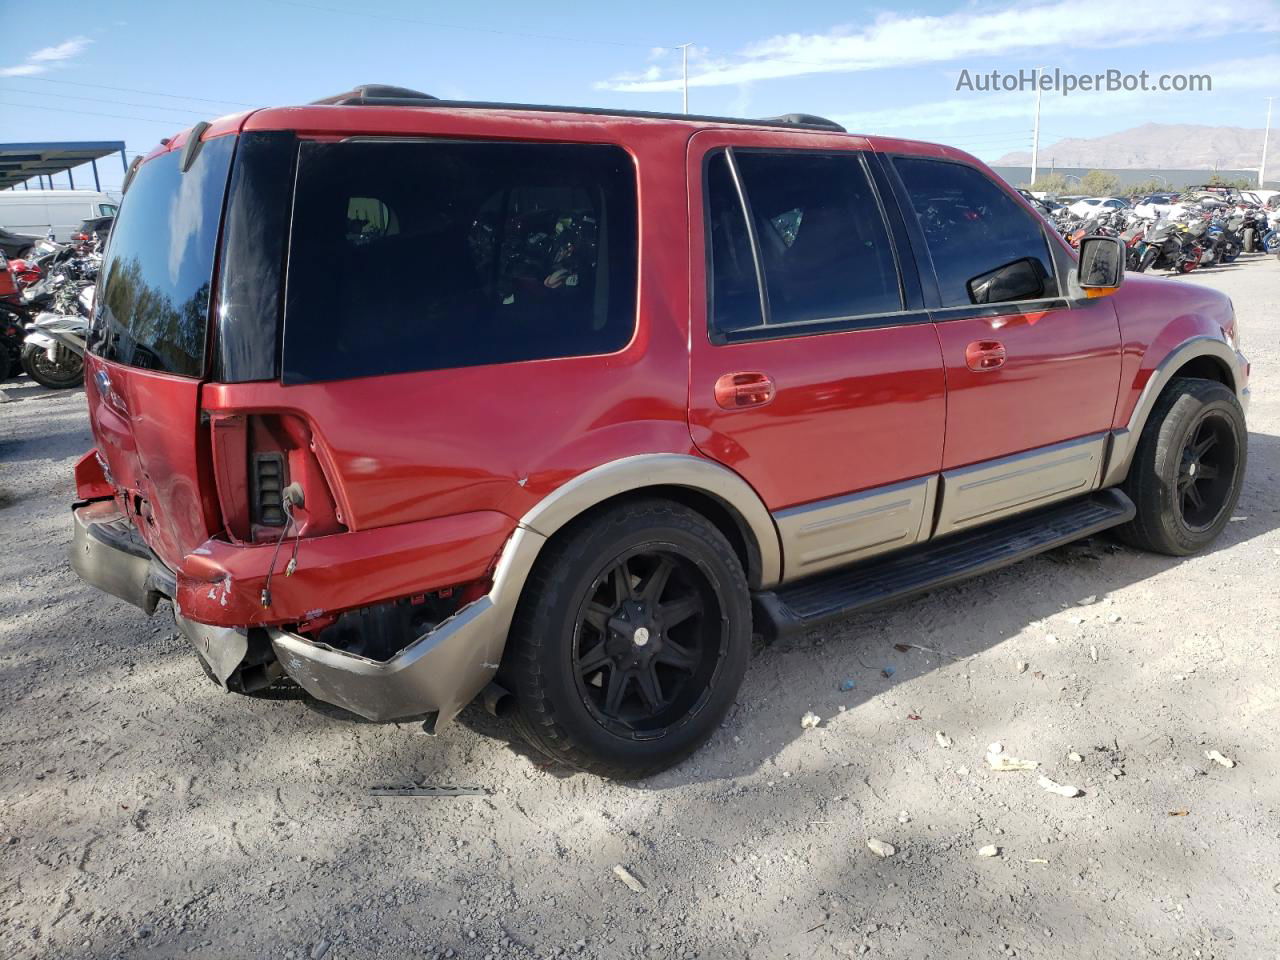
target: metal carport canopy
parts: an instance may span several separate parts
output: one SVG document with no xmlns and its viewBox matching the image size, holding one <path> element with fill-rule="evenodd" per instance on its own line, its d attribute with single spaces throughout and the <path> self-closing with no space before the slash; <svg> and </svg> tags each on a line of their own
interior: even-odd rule
<svg viewBox="0 0 1280 960">
<path fill-rule="evenodd" d="M 75 167 L 87 163 L 93 164 L 95 188 L 99 189 L 96 160 L 117 152 L 127 173 L 126 144 L 121 141 L 79 142 L 12 143 L 0 144 L 0 189 L 13 188 L 31 179 L 48 177 L 51 189 L 53 175 L 67 172 L 70 185 L 74 188 L 74 178 L 70 171 Z"/>
</svg>

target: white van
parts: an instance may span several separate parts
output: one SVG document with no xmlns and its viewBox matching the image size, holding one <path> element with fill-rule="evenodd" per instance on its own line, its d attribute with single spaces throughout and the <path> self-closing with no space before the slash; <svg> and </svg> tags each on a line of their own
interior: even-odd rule
<svg viewBox="0 0 1280 960">
<path fill-rule="evenodd" d="M 84 220 L 102 216 L 115 215 L 119 202 L 105 193 L 87 190 L 56 189 L 52 190 L 9 190 L 0 191 L 0 227 L 13 233 L 45 237 L 52 230 L 55 241 L 68 242 Z"/>
</svg>

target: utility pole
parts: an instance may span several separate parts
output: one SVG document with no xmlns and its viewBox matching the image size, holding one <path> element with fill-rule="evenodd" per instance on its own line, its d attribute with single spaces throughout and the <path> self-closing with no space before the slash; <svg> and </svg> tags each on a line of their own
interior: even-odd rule
<svg viewBox="0 0 1280 960">
<path fill-rule="evenodd" d="M 1266 99 L 1268 104 L 1266 126 L 1265 126 L 1261 161 L 1259 169 L 1258 182 L 1259 188 L 1264 188 L 1265 184 L 1266 161 L 1269 142 L 1269 136 L 1273 103 L 1274 97 L 1268 97 Z"/>
<path fill-rule="evenodd" d="M 688 48 L 694 44 L 691 43 L 685 43 L 677 45 L 682 52 L 683 103 L 683 113 L 688 115 Z"/>
<path fill-rule="evenodd" d="M 1035 67 L 1036 93 L 1031 166 L 1031 185 L 1035 184 L 1038 174 L 1038 149 L 1041 101 L 1041 86 L 1040 79 L 1044 67 Z"/>
</svg>

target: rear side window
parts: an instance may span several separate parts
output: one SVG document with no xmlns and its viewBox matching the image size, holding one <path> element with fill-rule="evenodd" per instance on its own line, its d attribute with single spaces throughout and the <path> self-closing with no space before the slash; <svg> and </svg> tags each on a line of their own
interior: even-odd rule
<svg viewBox="0 0 1280 960">
<path fill-rule="evenodd" d="M 89 347 L 104 358 L 128 365 L 191 377 L 202 376 L 211 283 L 222 208 L 236 137 L 224 136 L 205 141 L 187 172 L 179 171 L 180 151 L 169 151 L 141 165 L 133 178 L 112 229 L 106 261 L 100 271 L 101 287 Z"/>
<path fill-rule="evenodd" d="M 775 153 L 737 150 L 711 156 L 707 184 L 712 277 L 712 322 L 714 331 L 725 335 L 753 329 L 767 335 L 769 328 L 882 315 L 900 311 L 903 306 L 897 265 L 880 207 L 860 157 L 854 154 Z M 729 167 L 735 163 L 751 223 L 748 231 Z M 766 293 L 761 305 L 750 241 L 754 240 Z"/>
<path fill-rule="evenodd" d="M 628 153 L 614 146 L 483 142 L 351 141 L 340 143 L 304 143 L 300 147 L 288 276 L 283 369 L 285 382 L 302 382 L 615 352 L 631 339 L 635 322 L 637 227 L 635 173 Z"/>
<path fill-rule="evenodd" d="M 982 302 L 1028 300 L 1058 296 L 1052 261 L 1040 222 L 979 170 L 959 163 L 899 156 L 893 163 L 905 186 L 926 241 L 937 279 L 942 306 L 959 306 Z M 1003 270 L 1016 277 L 1014 281 L 991 283 L 991 278 Z M 1004 290 L 1005 296 L 990 292 Z"/>
</svg>

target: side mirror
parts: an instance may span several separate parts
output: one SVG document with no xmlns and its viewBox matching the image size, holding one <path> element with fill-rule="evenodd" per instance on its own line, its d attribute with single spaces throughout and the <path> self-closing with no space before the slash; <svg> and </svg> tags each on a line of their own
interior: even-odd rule
<svg viewBox="0 0 1280 960">
<path fill-rule="evenodd" d="M 1102 297 L 1115 292 L 1123 281 L 1126 259 L 1126 249 L 1120 238 L 1094 235 L 1083 238 L 1080 243 L 1079 250 L 1078 282 L 1087 297 Z"/>
<path fill-rule="evenodd" d="M 966 285 L 972 303 L 979 304 L 1038 299 L 1044 295 L 1046 273 L 1041 263 L 1035 258 L 1027 257 L 1004 265 L 969 280 Z"/>
</svg>

